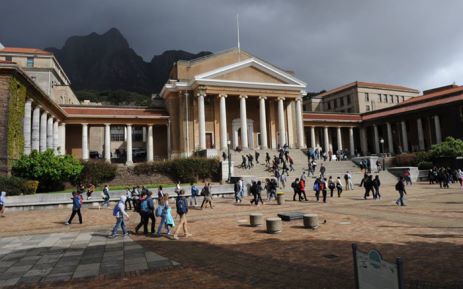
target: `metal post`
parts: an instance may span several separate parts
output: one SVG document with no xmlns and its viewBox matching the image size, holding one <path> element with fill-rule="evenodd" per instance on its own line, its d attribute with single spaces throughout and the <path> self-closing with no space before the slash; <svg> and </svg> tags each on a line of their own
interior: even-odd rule
<svg viewBox="0 0 463 289">
<path fill-rule="evenodd" d="M 355 288 L 358 289 L 360 288 L 359 285 L 358 275 L 357 258 L 356 254 L 357 250 L 357 245 L 354 243 L 352 243 L 352 249 L 353 259 L 355 283 Z M 400 289 L 402 289 L 401 287 Z"/>
<path fill-rule="evenodd" d="M 228 139 L 227 143 L 228 157 L 228 178 L 227 182 L 230 183 L 231 183 L 231 159 L 230 146 L 230 142 Z"/>
<path fill-rule="evenodd" d="M 402 258 L 398 257 L 399 258 L 396 258 L 397 269 L 398 273 L 398 279 L 399 285 L 398 283 L 399 289 L 405 289 L 403 274 L 403 262 Z"/>
</svg>

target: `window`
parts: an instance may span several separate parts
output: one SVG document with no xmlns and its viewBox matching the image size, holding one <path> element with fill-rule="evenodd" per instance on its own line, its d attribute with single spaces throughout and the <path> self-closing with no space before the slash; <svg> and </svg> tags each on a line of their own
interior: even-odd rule
<svg viewBox="0 0 463 289">
<path fill-rule="evenodd" d="M 124 133 L 124 126 L 112 126 L 110 127 L 111 141 L 123 141 L 125 140 Z"/>
<path fill-rule="evenodd" d="M 340 100 L 340 105 L 341 107 L 344 106 L 344 97 L 341 97 Z"/>
<path fill-rule="evenodd" d="M 12 61 L 12 56 L 5 56 L 5 61 Z"/>
<path fill-rule="evenodd" d="M 333 108 L 336 109 L 337 107 L 337 99 L 334 99 L 333 102 Z"/>
<path fill-rule="evenodd" d="M 393 95 L 390 95 L 390 102 L 393 103 L 394 103 L 394 100 Z"/>
<path fill-rule="evenodd" d="M 380 94 L 378 94 L 379 98 L 379 102 L 382 102 L 382 95 Z"/>
<path fill-rule="evenodd" d="M 396 95 L 396 103 L 399 103 L 399 97 L 400 96 Z"/>
<path fill-rule="evenodd" d="M 370 106 L 368 105 L 366 105 L 366 111 L 370 111 Z"/>
<path fill-rule="evenodd" d="M 133 127 L 132 134 L 132 140 L 135 141 L 143 141 L 143 127 Z"/>
<path fill-rule="evenodd" d="M 331 103 L 329 100 L 327 103 L 327 110 L 331 110 Z"/>
<path fill-rule="evenodd" d="M 34 58 L 32 57 L 27 57 L 27 67 L 34 67 Z"/>
<path fill-rule="evenodd" d="M 351 104 L 351 95 L 347 95 L 347 104 Z"/>
<path fill-rule="evenodd" d="M 365 101 L 369 102 L 369 93 L 365 93 Z"/>
<path fill-rule="evenodd" d="M 348 113 L 352 113 L 352 108 L 348 108 L 347 111 Z"/>
<path fill-rule="evenodd" d="M 405 97 L 403 96 L 401 96 L 402 102 L 406 101 L 405 100 Z"/>
</svg>

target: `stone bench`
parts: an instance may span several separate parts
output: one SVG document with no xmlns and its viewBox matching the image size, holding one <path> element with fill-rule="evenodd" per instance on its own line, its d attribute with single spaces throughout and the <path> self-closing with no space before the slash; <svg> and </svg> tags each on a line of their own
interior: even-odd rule
<svg viewBox="0 0 463 289">
<path fill-rule="evenodd" d="M 266 221 L 266 225 L 267 233 L 272 234 L 280 233 L 282 230 L 282 222 L 281 218 L 275 217 L 277 218 L 267 218 Z"/>
</svg>

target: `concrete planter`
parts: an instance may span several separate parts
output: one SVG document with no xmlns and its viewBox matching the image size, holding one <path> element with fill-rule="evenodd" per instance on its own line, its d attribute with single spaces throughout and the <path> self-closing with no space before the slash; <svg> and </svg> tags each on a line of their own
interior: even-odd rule
<svg viewBox="0 0 463 289">
<path fill-rule="evenodd" d="M 284 194 L 277 194 L 276 198 L 278 206 L 279 205 L 283 205 L 285 203 L 285 199 Z"/>
<path fill-rule="evenodd" d="M 267 233 L 272 234 L 280 233 L 282 230 L 282 220 L 279 218 L 268 218 L 267 217 L 266 222 Z"/>
<path fill-rule="evenodd" d="M 250 226 L 255 227 L 264 225 L 263 224 L 263 214 L 261 213 L 254 213 L 250 214 Z"/>
<path fill-rule="evenodd" d="M 314 214 L 305 214 L 303 217 L 303 223 L 305 228 L 314 229 L 318 228 L 319 226 L 318 215 Z"/>
</svg>

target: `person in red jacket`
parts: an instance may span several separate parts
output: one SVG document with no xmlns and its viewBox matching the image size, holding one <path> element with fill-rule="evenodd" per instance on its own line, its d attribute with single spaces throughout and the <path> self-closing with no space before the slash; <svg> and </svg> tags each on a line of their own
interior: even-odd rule
<svg viewBox="0 0 463 289">
<path fill-rule="evenodd" d="M 306 196 L 305 189 L 305 180 L 303 179 L 302 178 L 299 182 L 299 187 L 300 199 L 302 199 L 302 195 L 305 201 L 309 201 L 308 200 Z"/>
</svg>

